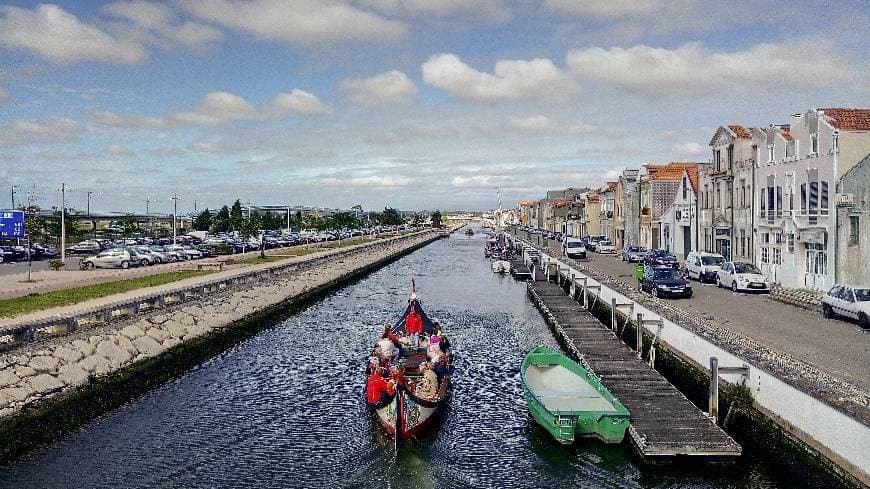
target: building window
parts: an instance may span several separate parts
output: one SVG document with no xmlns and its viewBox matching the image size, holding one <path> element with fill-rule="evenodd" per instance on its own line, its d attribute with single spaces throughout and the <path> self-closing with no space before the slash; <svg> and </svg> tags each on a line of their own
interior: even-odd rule
<svg viewBox="0 0 870 489">
<path fill-rule="evenodd" d="M 741 256 L 746 256 L 747 247 L 745 241 L 745 230 L 741 229 L 740 232 Z"/>
<path fill-rule="evenodd" d="M 818 153 L 818 133 L 815 133 L 811 134 L 811 155 L 817 155 Z"/>
<path fill-rule="evenodd" d="M 769 248 L 766 246 L 762 246 L 761 249 L 761 263 L 766 264 L 770 263 L 769 262 Z"/>
<path fill-rule="evenodd" d="M 776 186 L 776 196 L 777 208 L 776 206 L 777 213 L 776 213 L 778 217 L 782 216 L 783 204 L 783 194 L 782 196 L 783 186 Z"/>
<path fill-rule="evenodd" d="M 787 240 L 788 252 L 790 253 L 794 253 L 795 243 L 795 237 L 794 233 L 789 233 L 787 236 Z"/>
<path fill-rule="evenodd" d="M 820 184 L 821 188 L 820 209 L 828 209 L 828 181 L 821 181 Z"/>
<path fill-rule="evenodd" d="M 833 135 L 832 142 L 832 152 L 835 153 L 838 151 L 838 145 L 839 135 L 836 131 Z"/>
<path fill-rule="evenodd" d="M 733 199 L 733 182 L 729 179 L 726 184 L 726 207 L 728 208 L 732 207 Z"/>
<path fill-rule="evenodd" d="M 785 157 L 786 159 L 794 157 L 796 153 L 795 152 L 796 150 L 794 141 L 788 141 L 786 144 L 785 153 Z"/>
<path fill-rule="evenodd" d="M 768 148 L 768 163 L 773 163 L 775 158 L 775 145 L 769 145 Z"/>
<path fill-rule="evenodd" d="M 727 152 L 728 170 L 730 171 L 733 167 L 734 158 L 733 157 L 734 149 L 733 145 L 729 145 L 727 148 Z"/>
<path fill-rule="evenodd" d="M 775 265 L 782 265 L 782 260 L 781 249 L 778 247 L 773 247 L 771 248 L 772 252 L 772 263 Z"/>
<path fill-rule="evenodd" d="M 860 227 L 859 216 L 849 216 L 850 228 L 850 238 L 849 243 L 854 245 L 859 243 L 859 233 Z"/>
<path fill-rule="evenodd" d="M 687 185 L 687 178 L 684 176 L 682 179 L 682 196 L 683 200 L 687 200 L 687 190 L 688 192 Z"/>
</svg>

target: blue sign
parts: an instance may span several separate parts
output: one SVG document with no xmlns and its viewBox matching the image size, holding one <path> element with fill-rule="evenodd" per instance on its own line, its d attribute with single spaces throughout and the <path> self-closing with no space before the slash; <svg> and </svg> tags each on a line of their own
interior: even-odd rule
<svg viewBox="0 0 870 489">
<path fill-rule="evenodd" d="M 0 211 L 0 238 L 25 238 L 25 228 L 24 224 L 25 218 L 23 211 Z"/>
</svg>

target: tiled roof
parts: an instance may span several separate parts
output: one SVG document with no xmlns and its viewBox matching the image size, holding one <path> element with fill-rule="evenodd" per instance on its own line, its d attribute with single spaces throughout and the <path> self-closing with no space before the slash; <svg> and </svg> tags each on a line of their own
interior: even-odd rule
<svg viewBox="0 0 870 489">
<path fill-rule="evenodd" d="M 786 141 L 794 141 L 794 138 L 792 137 L 788 128 L 780 128 L 780 133 Z"/>
<path fill-rule="evenodd" d="M 736 137 L 738 138 L 751 139 L 751 134 L 745 127 L 738 125 L 729 125 L 728 128 L 735 133 Z"/>
<path fill-rule="evenodd" d="M 698 165 L 693 165 L 695 166 L 684 169 L 687 171 L 692 190 L 696 195 L 698 192 Z"/>
<path fill-rule="evenodd" d="M 819 109 L 829 118 L 832 125 L 840 130 L 870 130 L 870 109 L 826 108 L 828 109 Z"/>
<path fill-rule="evenodd" d="M 523 200 L 519 201 L 519 203 L 520 206 L 531 206 L 536 204 L 536 201 L 532 200 Z"/>
</svg>

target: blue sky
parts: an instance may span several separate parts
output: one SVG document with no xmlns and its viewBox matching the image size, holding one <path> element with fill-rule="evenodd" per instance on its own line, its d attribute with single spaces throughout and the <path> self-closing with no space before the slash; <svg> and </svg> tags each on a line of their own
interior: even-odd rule
<svg viewBox="0 0 870 489">
<path fill-rule="evenodd" d="M 492 208 L 498 186 L 506 203 L 541 195 L 549 188 L 602 184 L 623 169 L 653 162 L 708 160 L 708 141 L 719 124 L 765 125 L 785 121 L 790 114 L 816 107 L 870 107 L 870 71 L 865 55 L 870 49 L 870 11 L 865 0 L 824 2 L 704 2 L 697 0 L 537 0 L 522 2 L 503 0 L 182 0 L 162 2 L 133 1 L 48 3 L 14 2 L 0 4 L 0 196 L 17 184 L 20 200 L 30 191 L 43 206 L 57 205 L 56 186 L 66 181 L 73 207 L 83 208 L 89 190 L 94 210 L 144 210 L 146 198 L 155 212 L 171 210 L 170 194 L 178 192 L 182 209 L 220 206 L 237 198 L 260 204 L 298 204 L 339 207 L 429 209 Z"/>
</svg>

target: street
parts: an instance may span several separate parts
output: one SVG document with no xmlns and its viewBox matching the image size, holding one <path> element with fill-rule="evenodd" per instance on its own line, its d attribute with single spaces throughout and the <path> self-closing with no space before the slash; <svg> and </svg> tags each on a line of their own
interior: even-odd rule
<svg viewBox="0 0 870 489">
<path fill-rule="evenodd" d="M 870 392 L 870 332 L 864 331 L 857 325 L 843 320 L 823 318 L 820 311 L 810 311 L 776 301 L 763 294 L 733 293 L 728 289 L 717 288 L 715 284 L 701 284 L 691 281 L 694 292 L 692 299 L 663 299 L 688 312 L 696 314 L 759 342 L 776 351 L 785 353 L 839 379 L 845 380 Z M 617 277 L 628 283 L 636 283 L 633 272 L 634 264 L 623 262 L 618 255 L 602 255 L 589 251 L 587 260 L 578 260 L 597 270 Z"/>
</svg>

